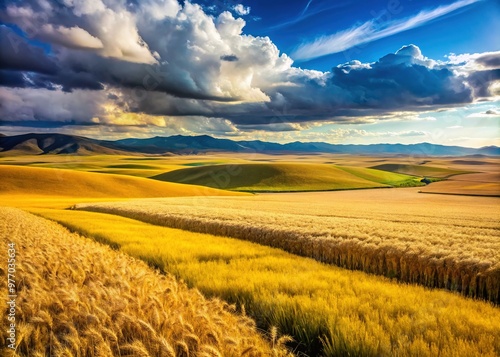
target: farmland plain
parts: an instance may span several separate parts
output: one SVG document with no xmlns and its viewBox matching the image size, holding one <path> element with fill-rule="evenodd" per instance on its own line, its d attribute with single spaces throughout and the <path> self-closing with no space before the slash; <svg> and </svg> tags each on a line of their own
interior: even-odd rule
<svg viewBox="0 0 500 357">
<path fill-rule="evenodd" d="M 18 207 L 58 222 L 101 243 L 146 262 L 163 273 L 171 273 L 208 297 L 220 298 L 237 305 L 234 321 L 241 319 L 252 325 L 248 317 L 241 317 L 244 311 L 264 331 L 275 325 L 280 333 L 291 335 L 296 342 L 288 343 L 296 352 L 329 356 L 359 355 L 380 356 L 495 356 L 500 355 L 500 334 L 498 301 L 500 280 L 499 232 L 500 202 L 498 197 L 477 197 L 473 195 L 498 196 L 498 160 L 491 158 L 431 158 L 375 157 L 344 155 L 254 155 L 243 158 L 234 153 L 190 156 L 148 157 L 107 155 L 91 156 L 51 155 L 0 157 L 0 205 Z M 221 181 L 214 183 L 193 175 L 189 185 L 162 180 L 180 170 L 184 173 L 210 172 Z M 340 190 L 329 192 L 275 193 L 248 194 L 237 192 Z M 420 185 L 423 177 L 442 181 L 425 186 L 405 188 L 388 188 Z M 264 335 L 263 349 L 277 341 L 274 333 Z M 250 330 L 242 330 L 239 340 L 255 338 Z M 50 235 L 53 230 L 43 231 L 42 225 L 55 225 L 37 220 L 42 235 Z M 1 211 L 3 221 L 11 221 L 18 216 Z M 466 193 L 456 190 L 457 181 L 468 187 Z M 64 242 L 51 238 L 56 247 Z M 468 183 L 482 180 L 472 187 Z M 50 248 L 41 245 L 40 252 Z"/>
</svg>

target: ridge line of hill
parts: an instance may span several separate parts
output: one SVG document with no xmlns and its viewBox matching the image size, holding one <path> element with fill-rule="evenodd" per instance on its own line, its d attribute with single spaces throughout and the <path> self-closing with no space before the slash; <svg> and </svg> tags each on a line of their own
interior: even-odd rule
<svg viewBox="0 0 500 357">
<path fill-rule="evenodd" d="M 327 153 L 342 154 L 423 156 L 500 156 L 500 147 L 494 146 L 488 146 L 480 148 L 470 148 L 458 146 L 448 146 L 428 143 L 410 144 L 331 144 L 323 142 L 294 142 L 283 144 L 257 140 L 249 141 L 236 141 L 228 139 L 219 139 L 207 135 L 193 136 L 176 135 L 167 137 L 155 137 L 143 139 L 132 138 L 116 140 L 117 141 L 93 139 L 81 136 L 61 134 L 29 134 L 6 136 L 0 133 L 0 155 L 47 154 L 62 154 L 85 155 L 108 154 L 128 155 L 132 154 L 145 155 L 186 154 L 199 154 L 213 152 L 253 153 L 274 154 L 306 154 Z"/>
</svg>

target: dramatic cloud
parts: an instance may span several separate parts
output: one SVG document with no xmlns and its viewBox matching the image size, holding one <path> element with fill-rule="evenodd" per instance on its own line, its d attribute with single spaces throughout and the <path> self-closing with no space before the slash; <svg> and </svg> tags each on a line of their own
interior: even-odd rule
<svg viewBox="0 0 500 357">
<path fill-rule="evenodd" d="M 373 63 L 365 64 L 355 61 L 334 67 L 331 72 L 323 74 L 294 70 L 287 71 L 286 83 L 294 85 L 277 85 L 267 91 L 272 100 L 265 106 L 291 122 L 314 120 L 332 120 L 340 122 L 356 122 L 357 118 L 410 109 L 417 111 L 427 108 L 455 105 L 472 102 L 474 93 L 465 76 L 458 76 L 445 64 L 432 61 L 424 57 L 416 46 L 410 45 L 402 48 L 394 54 L 390 54 Z M 234 118 L 235 122 L 240 123 L 240 119 Z M 489 84 L 485 80 L 484 85 Z"/>
<path fill-rule="evenodd" d="M 157 62 L 154 53 L 151 53 L 148 47 L 139 34 L 136 25 L 137 15 L 128 11 L 121 1 L 112 2 L 108 8 L 101 0 L 88 1 L 84 0 L 42 1 L 30 0 L 19 6 L 12 4 L 6 5 L 5 9 L 0 16 L 0 20 L 17 25 L 27 33 L 32 38 L 51 41 L 55 44 L 72 48 L 83 48 L 94 49 L 100 56 L 116 58 L 132 62 L 153 64 Z M 156 9 L 149 7 L 146 1 L 143 11 L 150 13 Z"/>
<path fill-rule="evenodd" d="M 418 47 L 411 45 L 402 48 L 394 54 L 386 55 L 368 68 L 359 66 L 353 67 L 350 63 L 333 68 L 333 80 L 336 85 L 350 93 L 353 102 L 359 105 L 374 108 L 396 108 L 400 106 L 421 106 L 426 105 L 466 103 L 472 101 L 472 94 L 470 88 L 463 82 L 463 78 L 456 77 L 450 69 L 442 66 L 433 66 L 432 62 L 423 57 Z"/>
<path fill-rule="evenodd" d="M 97 90 L 104 89 L 102 85 L 93 74 L 80 70 L 73 70 L 60 61 L 56 57 L 47 55 L 42 48 L 34 46 L 6 26 L 0 26 L 0 42 L 2 49 L 0 53 L 0 85 L 8 87 L 56 89 L 60 89 L 64 91 L 70 91 L 74 89 L 90 89 Z"/>
<path fill-rule="evenodd" d="M 172 130 L 177 122 L 192 133 L 196 124 L 207 131 L 226 135 L 261 130 L 284 133 L 303 130 L 322 122 L 349 124 L 366 123 L 393 117 L 398 114 L 434 110 L 466 104 L 496 95 L 495 87 L 499 81 L 499 53 L 451 55 L 444 62 L 426 58 L 416 45 L 408 45 L 371 63 L 353 61 L 336 66 L 328 72 L 301 69 L 293 66 L 293 61 L 267 37 L 256 37 L 243 32 L 245 21 L 226 11 L 211 16 L 199 5 L 185 1 L 182 6 L 175 0 L 148 0 L 144 1 L 102 0 L 27 0 L 22 2 L 2 5 L 0 19 L 9 26 L 0 26 L 0 118 L 11 123 L 32 122 L 86 126 L 149 126 Z M 460 1 L 422 14 L 410 23 L 419 24 L 473 2 Z"/>
<path fill-rule="evenodd" d="M 386 37 L 421 26 L 431 21 L 463 7 L 477 2 L 480 0 L 461 0 L 450 4 L 441 6 L 431 10 L 422 11 L 414 16 L 398 20 L 381 21 L 377 17 L 364 23 L 331 35 L 320 37 L 311 42 L 302 44 L 290 56 L 296 60 L 307 60 L 323 56 L 340 52 L 356 46 L 371 42 Z M 396 7 L 392 11 L 398 13 L 399 2 Z"/>
</svg>

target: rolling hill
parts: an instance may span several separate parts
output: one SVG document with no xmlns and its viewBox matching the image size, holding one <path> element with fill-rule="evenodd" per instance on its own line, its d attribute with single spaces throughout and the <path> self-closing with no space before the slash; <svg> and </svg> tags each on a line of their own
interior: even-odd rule
<svg viewBox="0 0 500 357">
<path fill-rule="evenodd" d="M 112 142 L 101 141 L 78 136 L 59 134 L 26 134 L 15 136 L 0 136 L 0 152 L 7 152 L 12 155 L 19 154 L 65 154 L 80 155 L 103 154 L 130 154 L 113 145 Z"/>
<path fill-rule="evenodd" d="M 263 192 L 319 191 L 324 190 L 335 190 L 386 187 L 394 186 L 404 182 L 408 184 L 412 182 L 413 186 L 419 184 L 419 180 L 410 176 L 369 169 L 359 168 L 350 171 L 333 165 L 317 164 L 278 163 L 268 164 L 256 164 L 208 165 L 175 170 L 151 178 L 158 180 L 240 191 Z"/>
<path fill-rule="evenodd" d="M 76 154 L 80 155 L 103 154 L 154 154 L 158 155 L 173 154 L 194 154 L 214 152 L 262 153 L 271 154 L 302 153 L 326 153 L 372 155 L 393 155 L 430 156 L 458 156 L 479 155 L 500 156 L 500 148 L 493 146 L 478 149 L 455 146 L 447 146 L 425 143 L 406 145 L 398 144 L 344 145 L 319 142 L 296 142 L 284 144 L 265 142 L 257 140 L 251 141 L 237 141 L 214 138 L 207 135 L 195 136 L 186 136 L 178 135 L 167 137 L 157 137 L 142 139 L 131 138 L 112 141 L 92 139 L 78 136 L 59 134 L 26 134 L 14 136 L 0 136 L 0 154 L 6 155 L 31 154 Z"/>
<path fill-rule="evenodd" d="M 204 187 L 197 187 L 130 176 L 94 173 L 60 169 L 42 168 L 15 166 L 6 166 L 0 165 L 0 195 L 26 195 L 82 197 L 136 198 L 141 197 L 163 197 L 190 196 L 202 194 L 211 196 L 228 195 L 238 194 Z"/>
</svg>

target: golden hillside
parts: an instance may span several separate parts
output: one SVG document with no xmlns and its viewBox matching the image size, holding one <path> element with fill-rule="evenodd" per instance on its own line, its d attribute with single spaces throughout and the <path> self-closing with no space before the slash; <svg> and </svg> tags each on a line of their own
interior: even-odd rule
<svg viewBox="0 0 500 357">
<path fill-rule="evenodd" d="M 117 198 L 160 197 L 167 196 L 171 197 L 200 195 L 207 196 L 234 195 L 238 194 L 211 188 L 165 182 L 143 178 L 120 175 L 95 173 L 58 169 L 0 165 L 0 194 L 18 195 L 45 195 L 79 197 L 108 197 Z"/>
</svg>

